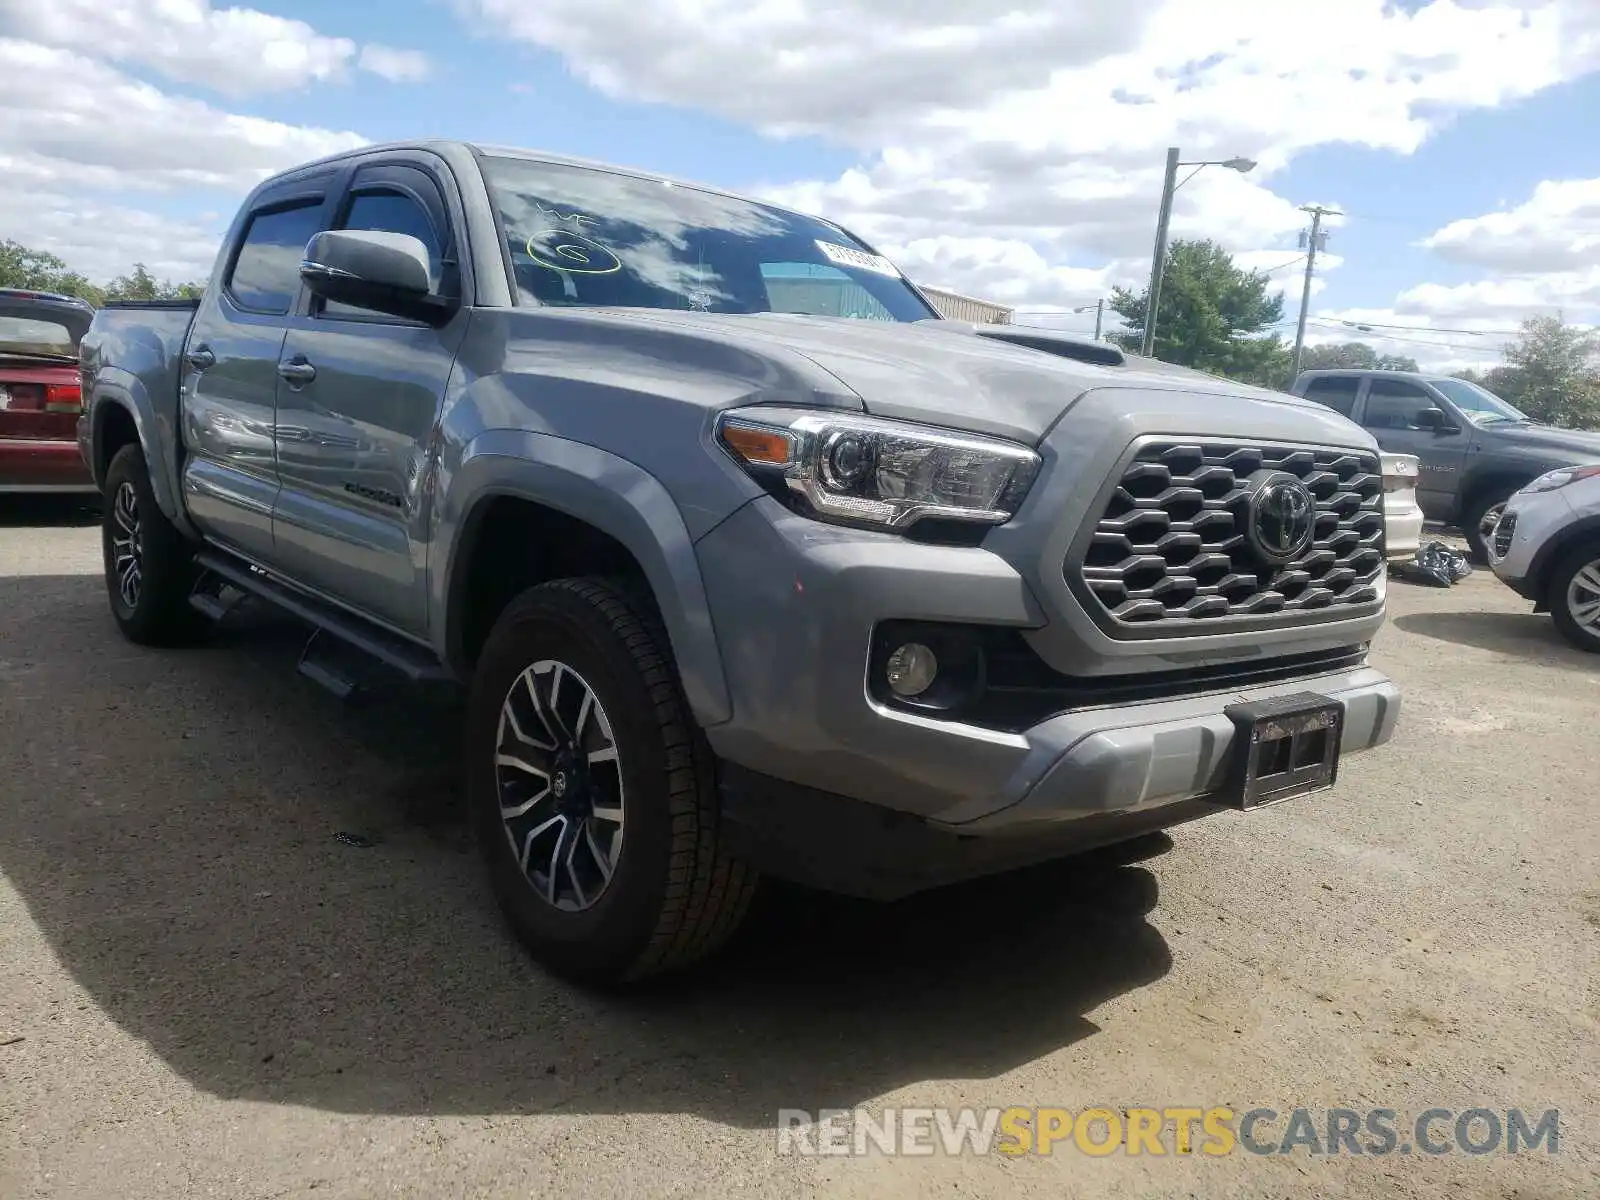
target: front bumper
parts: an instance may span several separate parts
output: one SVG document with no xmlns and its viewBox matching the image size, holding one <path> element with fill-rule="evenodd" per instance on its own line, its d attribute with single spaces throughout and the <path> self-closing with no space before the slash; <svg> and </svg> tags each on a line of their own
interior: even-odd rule
<svg viewBox="0 0 1600 1200">
<path fill-rule="evenodd" d="M 984 549 L 929 546 L 893 536 L 840 529 L 795 516 L 765 497 L 745 506 L 700 541 L 697 550 L 733 700 L 733 719 L 705 731 L 723 761 L 817 794 L 850 798 L 951 833 L 989 837 L 1038 834 L 1062 844 L 1098 840 L 1107 818 L 1131 819 L 1130 829 L 1159 828 L 1208 810 L 1205 799 L 1222 789 L 1235 733 L 1223 710 L 1231 704 L 1311 691 L 1341 700 L 1346 712 L 1342 751 L 1353 753 L 1389 740 L 1399 713 L 1399 691 L 1382 673 L 1360 664 L 1255 686 L 1224 683 L 1140 702 L 1074 707 L 1015 733 L 892 709 L 869 696 L 865 675 L 872 630 L 888 619 L 1040 627 L 1047 619 L 1024 578 L 1008 562 Z M 1305 648 L 1281 636 L 1326 637 L 1327 629 L 1267 632 L 1234 653 L 1261 663 Z"/>
<path fill-rule="evenodd" d="M 1391 562 L 1405 562 L 1414 559 L 1419 549 L 1424 525 L 1424 514 L 1420 508 L 1413 504 L 1405 508 L 1385 510 L 1385 539 L 1387 560 Z"/>
<path fill-rule="evenodd" d="M 1524 598 L 1537 602 L 1542 600 L 1542 581 L 1535 576 L 1534 564 L 1540 551 L 1551 538 L 1575 518 L 1574 510 L 1562 488 L 1543 492 L 1518 492 L 1507 501 L 1501 520 L 1514 523 L 1514 532 L 1502 553 L 1498 537 L 1490 539 L 1489 556 L 1491 568 L 1496 576 Z"/>
</svg>

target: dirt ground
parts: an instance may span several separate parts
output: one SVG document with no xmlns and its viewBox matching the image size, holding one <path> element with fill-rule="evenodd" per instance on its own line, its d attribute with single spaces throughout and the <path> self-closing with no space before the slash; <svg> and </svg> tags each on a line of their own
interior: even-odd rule
<svg viewBox="0 0 1600 1200">
<path fill-rule="evenodd" d="M 1164 853 L 1132 867 L 1073 862 L 880 907 L 790 892 L 771 897 L 735 951 L 695 978 L 630 999 L 600 998 L 548 978 L 511 942 L 486 896 L 453 799 L 454 714 L 404 696 L 349 710 L 296 675 L 294 627 L 259 621 L 193 651 L 154 653 L 121 642 L 105 608 L 96 528 L 57 508 L 6 503 L 0 530 L 0 1197 L 769 1196 L 1595 1196 L 1600 1168 L 1600 839 L 1596 819 L 1600 662 L 1564 648 L 1550 625 L 1484 572 L 1445 592 L 1397 584 L 1375 657 L 1406 693 L 1397 741 L 1345 763 L 1338 789 L 1255 814 L 1225 814 L 1175 831 Z M 1561 1110 L 1558 1155 L 1126 1157 L 807 1158 L 775 1154 L 779 1108 L 1185 1105 L 1228 1107 Z"/>
</svg>

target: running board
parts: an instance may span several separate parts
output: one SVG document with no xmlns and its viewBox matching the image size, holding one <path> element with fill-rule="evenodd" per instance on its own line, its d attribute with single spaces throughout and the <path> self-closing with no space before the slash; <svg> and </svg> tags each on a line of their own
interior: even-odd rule
<svg viewBox="0 0 1600 1200">
<path fill-rule="evenodd" d="M 402 674 L 414 684 L 454 683 L 454 677 L 427 650 L 325 602 L 288 587 L 266 573 L 235 560 L 207 550 L 196 557 L 197 564 L 227 584 L 278 607 Z M 225 613 L 230 606 L 214 600 L 201 591 L 191 596 L 191 604 L 208 613 L 215 608 Z M 301 672 L 327 686 L 318 675 L 304 669 L 310 663 L 303 658 Z"/>
</svg>

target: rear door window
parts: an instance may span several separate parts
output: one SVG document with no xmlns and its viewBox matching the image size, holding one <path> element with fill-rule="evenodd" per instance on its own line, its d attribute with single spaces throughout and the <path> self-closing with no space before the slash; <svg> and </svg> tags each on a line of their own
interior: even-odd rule
<svg viewBox="0 0 1600 1200">
<path fill-rule="evenodd" d="M 1352 416 L 1360 381 L 1358 377 L 1326 377 L 1313 380 L 1305 390 L 1304 397 L 1329 407 L 1347 417 Z"/>
<path fill-rule="evenodd" d="M 277 315 L 289 312 L 301 285 L 299 269 L 307 243 L 321 228 L 322 199 L 316 198 L 259 212 L 251 218 L 226 284 L 229 294 L 239 306 L 253 312 Z"/>
</svg>

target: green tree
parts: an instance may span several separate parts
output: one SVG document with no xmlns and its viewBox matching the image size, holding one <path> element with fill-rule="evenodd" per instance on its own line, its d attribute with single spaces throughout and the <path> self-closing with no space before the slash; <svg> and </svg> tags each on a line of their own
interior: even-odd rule
<svg viewBox="0 0 1600 1200">
<path fill-rule="evenodd" d="M 103 302 L 104 292 L 79 272 L 71 270 L 64 261 L 52 253 L 33 249 L 8 238 L 0 244 L 0 286 L 77 296 L 97 305 Z"/>
<path fill-rule="evenodd" d="M 1302 351 L 1301 370 L 1350 369 L 1375 369 L 1378 358 L 1376 352 L 1368 345 L 1362 342 L 1351 341 L 1307 346 Z"/>
<path fill-rule="evenodd" d="M 1404 372 L 1418 372 L 1420 368 L 1416 359 L 1406 355 L 1378 355 L 1373 369 Z"/>
<path fill-rule="evenodd" d="M 175 284 L 168 280 L 157 280 L 143 263 L 135 263 L 132 274 L 118 277 L 107 286 L 105 294 L 108 300 L 160 300 L 192 298 L 200 294 L 205 285 L 194 282 Z"/>
<path fill-rule="evenodd" d="M 1600 341 L 1600 332 L 1570 325 L 1559 316 L 1534 316 L 1523 321 L 1519 338 L 1505 349 L 1506 368 L 1500 369 L 1504 390 L 1490 387 L 1537 420 L 1571 428 L 1600 428 Z"/>
<path fill-rule="evenodd" d="M 1419 368 L 1415 359 L 1400 355 L 1380 355 L 1367 343 L 1356 341 L 1307 346 L 1302 353 L 1301 370 L 1339 369 L 1357 369 L 1403 371 L 1416 372 Z"/>
<path fill-rule="evenodd" d="M 1514 404 L 1518 402 L 1522 385 L 1521 375 L 1516 369 L 1500 364 L 1484 372 L 1467 367 L 1454 372 L 1454 377 L 1474 383 L 1496 395 Z"/>
<path fill-rule="evenodd" d="M 1265 273 L 1240 269 L 1227 252 L 1211 240 L 1176 240 L 1168 248 L 1156 328 L 1154 356 L 1165 361 L 1268 386 L 1283 387 L 1288 371 L 1287 352 L 1281 340 L 1264 332 L 1283 318 L 1283 295 L 1268 293 L 1271 282 Z M 1148 288 L 1138 292 L 1116 288 L 1109 303 L 1130 330 L 1111 337 L 1126 349 L 1139 350 L 1148 304 Z"/>
</svg>

